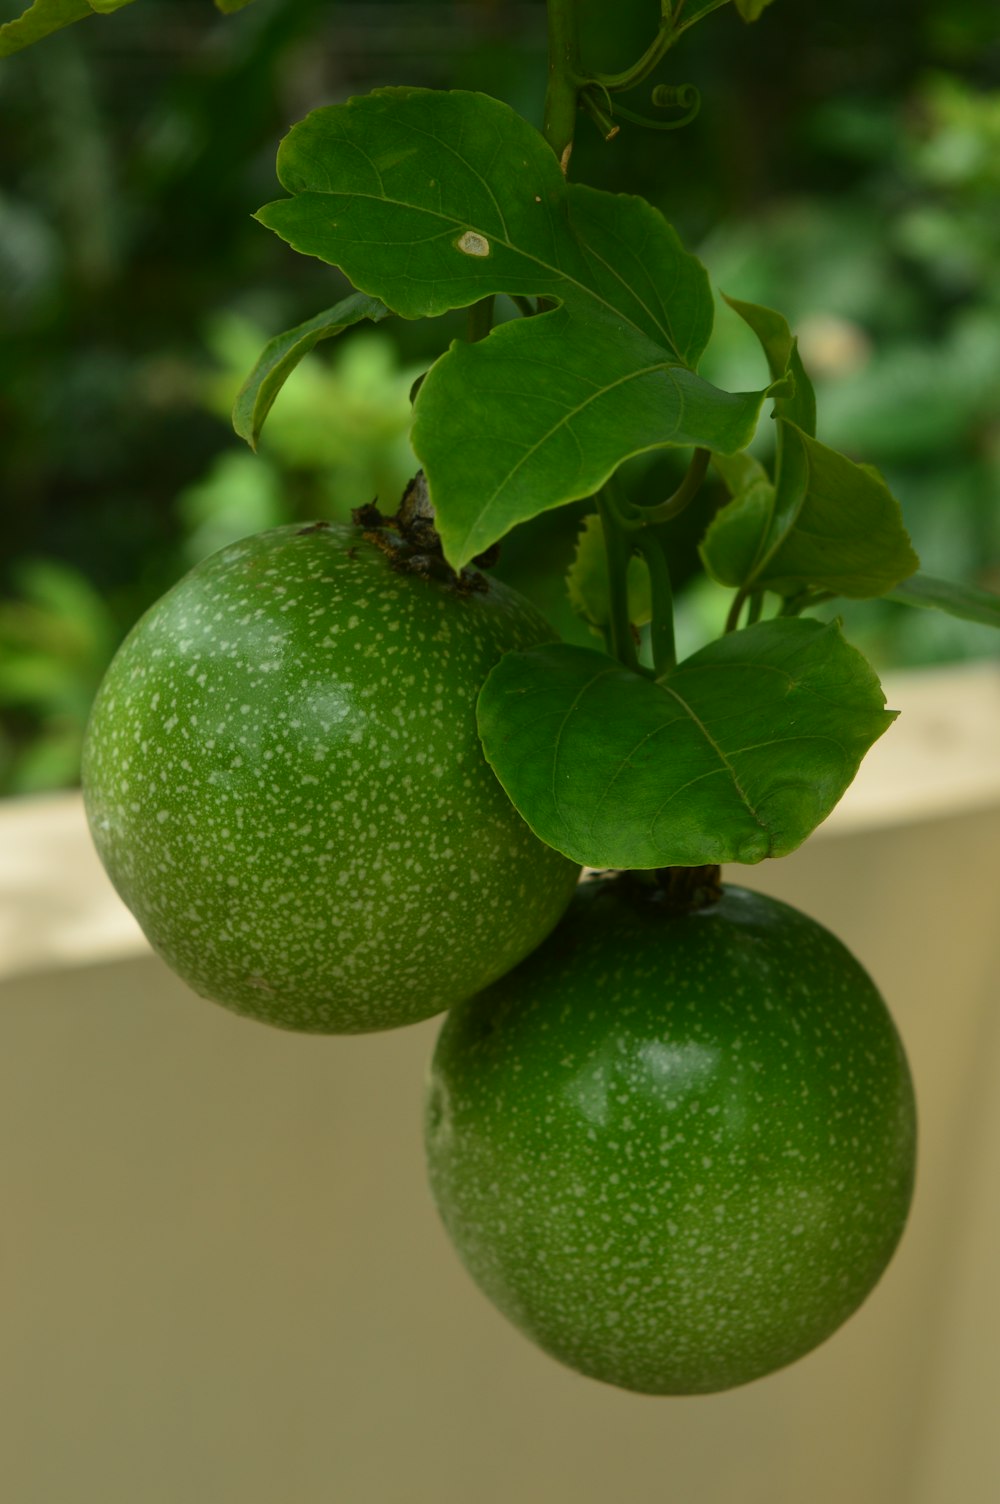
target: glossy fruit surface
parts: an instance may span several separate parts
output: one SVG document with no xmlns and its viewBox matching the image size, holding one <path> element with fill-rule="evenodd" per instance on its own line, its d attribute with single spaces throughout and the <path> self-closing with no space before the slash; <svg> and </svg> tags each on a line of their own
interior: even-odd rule
<svg viewBox="0 0 1000 1504">
<path fill-rule="evenodd" d="M 121 647 L 94 703 L 84 755 L 84 792 L 92 834 L 106 868 L 156 950 L 199 993 L 267 1022 L 310 1032 L 352 1032 L 392 1027 L 429 1016 L 477 990 L 519 961 L 551 930 L 569 901 L 579 869 L 536 839 L 510 804 L 483 756 L 475 725 L 475 701 L 483 679 L 505 651 L 549 639 L 552 631 L 528 603 L 496 581 L 471 590 L 395 570 L 370 536 L 353 527 L 322 524 L 276 529 L 230 546 L 198 566 L 150 609 Z"/>
<path fill-rule="evenodd" d="M 426 1141 L 432 1193 L 457 1252 L 480 1287 L 512 1321 L 549 1353 L 579 1371 L 625 1388 L 652 1393 L 706 1393 L 745 1383 L 793 1361 L 827 1338 L 865 1299 L 892 1255 L 906 1221 L 914 1176 L 915 1112 L 909 1069 L 895 1027 L 869 976 L 829 931 L 777 901 L 731 886 L 714 906 L 682 916 L 667 915 L 618 880 L 583 883 L 566 916 L 543 946 L 504 979 L 452 1011 L 441 1028 L 427 1095 Z"/>
</svg>

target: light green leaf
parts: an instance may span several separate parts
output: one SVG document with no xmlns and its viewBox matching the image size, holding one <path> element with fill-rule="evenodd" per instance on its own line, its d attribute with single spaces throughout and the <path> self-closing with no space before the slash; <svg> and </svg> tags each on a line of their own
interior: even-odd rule
<svg viewBox="0 0 1000 1504">
<path fill-rule="evenodd" d="M 736 496 L 748 490 L 756 483 L 769 481 L 768 472 L 758 459 L 746 452 L 742 452 L 731 456 L 712 455 L 712 463 L 722 478 L 731 496 Z"/>
<path fill-rule="evenodd" d="M 0 26 L 0 58 L 11 55 L 55 32 L 95 13 L 111 13 L 126 4 L 131 0 L 50 0 L 49 0 L 35 0 L 22 15 Z"/>
<path fill-rule="evenodd" d="M 778 520 L 775 488 L 758 480 L 715 515 L 699 548 L 707 571 L 722 583 L 744 589 L 763 587 L 784 595 L 794 595 L 808 587 L 854 598 L 880 596 L 911 574 L 920 564 L 907 535 L 898 503 L 876 470 L 853 462 L 808 435 L 792 423 L 778 419 L 787 473 L 794 472 L 800 502 L 792 515 Z"/>
<path fill-rule="evenodd" d="M 455 346 L 431 369 L 416 401 L 414 446 L 427 474 L 447 558 L 459 568 L 522 520 L 593 493 L 627 456 L 665 445 L 696 445 L 728 452 L 747 446 L 756 425 L 763 393 L 729 396 L 692 375 L 711 331 L 713 305 L 705 271 L 658 212 L 642 199 L 567 184 L 544 138 L 507 106 L 482 94 L 388 88 L 313 114 L 292 130 L 279 151 L 279 177 L 293 197 L 264 207 L 258 217 L 299 250 L 338 265 L 355 285 L 406 318 L 436 315 L 498 293 L 540 300 L 538 317 L 506 324 L 478 344 Z"/>
<path fill-rule="evenodd" d="M 892 601 L 912 606 L 939 610 L 955 617 L 1000 629 L 1000 595 L 972 586 L 948 581 L 917 572 L 888 593 L 887 598 Z"/>
<path fill-rule="evenodd" d="M 856 599 L 881 595 L 914 572 L 920 566 L 904 525 L 899 504 L 875 468 L 857 464 L 817 441 L 791 423 L 780 421 L 786 450 L 798 450 L 794 466 L 804 477 L 805 493 L 794 524 L 778 547 L 767 554 L 754 574 L 754 582 L 782 594 L 795 594 L 805 585 Z"/>
<path fill-rule="evenodd" d="M 753 581 L 763 543 L 767 536 L 774 509 L 774 487 L 766 478 L 753 481 L 715 514 L 699 547 L 699 552 L 708 573 L 722 585 L 740 589 Z"/>
<path fill-rule="evenodd" d="M 743 20 L 747 22 L 753 22 L 757 20 L 768 5 L 772 3 L 772 0 L 735 0 L 736 7 Z"/>
<path fill-rule="evenodd" d="M 757 861 L 794 850 L 830 812 L 854 777 L 863 754 L 892 722 L 876 677 L 862 655 L 844 641 L 838 626 L 799 618 L 770 620 L 714 641 L 658 682 L 639 676 L 600 653 L 563 643 L 506 655 L 486 680 L 477 711 L 485 753 L 513 803 L 540 839 L 585 865 L 628 868 Z"/>
<path fill-rule="evenodd" d="M 811 436 L 816 433 L 816 403 L 814 389 L 801 361 L 797 343 L 784 316 L 778 312 L 766 307 L 736 300 L 723 295 L 725 301 L 748 325 L 756 335 L 764 351 L 773 381 L 777 381 L 784 377 L 791 377 L 791 394 L 775 400 L 775 416 L 789 419 Z"/>
<path fill-rule="evenodd" d="M 364 294 L 355 293 L 311 319 L 271 339 L 265 347 L 235 400 L 232 417 L 235 430 L 255 451 L 263 424 L 284 382 L 299 363 L 321 340 L 335 336 L 362 320 L 377 322 L 387 316 L 388 310 L 381 302 Z"/>
<path fill-rule="evenodd" d="M 585 518 L 578 537 L 576 553 L 566 579 L 568 595 L 574 611 L 601 635 L 611 620 L 609 578 L 602 525 L 599 516 L 591 515 Z M 627 584 L 630 622 L 637 627 L 646 624 L 652 615 L 649 572 L 644 560 L 638 555 L 633 555 L 628 563 Z"/>
</svg>

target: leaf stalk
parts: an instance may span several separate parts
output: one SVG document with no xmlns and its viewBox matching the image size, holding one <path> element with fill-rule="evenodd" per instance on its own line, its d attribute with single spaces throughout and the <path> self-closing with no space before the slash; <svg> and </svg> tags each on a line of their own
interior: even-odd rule
<svg viewBox="0 0 1000 1504">
<path fill-rule="evenodd" d="M 646 563 L 649 572 L 652 610 L 650 630 L 650 641 L 655 678 L 661 679 L 666 677 L 677 667 L 672 586 L 664 544 L 657 528 L 646 528 L 637 537 L 636 544 Z"/>
<path fill-rule="evenodd" d="M 609 584 L 609 617 L 608 632 L 610 653 L 624 666 L 635 672 L 640 672 L 636 645 L 629 613 L 627 578 L 633 544 L 628 532 L 622 528 L 614 492 L 616 483 L 612 477 L 596 495 L 595 499 L 602 526 Z"/>
</svg>

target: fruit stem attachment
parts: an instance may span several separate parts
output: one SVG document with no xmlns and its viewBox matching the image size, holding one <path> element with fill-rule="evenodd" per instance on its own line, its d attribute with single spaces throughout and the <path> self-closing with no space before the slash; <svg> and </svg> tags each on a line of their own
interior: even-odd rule
<svg viewBox="0 0 1000 1504">
<path fill-rule="evenodd" d="M 666 914 L 679 915 L 710 907 L 719 901 L 724 894 L 719 865 L 705 865 L 694 867 L 673 867 L 621 873 L 621 877 L 636 898 Z"/>
</svg>

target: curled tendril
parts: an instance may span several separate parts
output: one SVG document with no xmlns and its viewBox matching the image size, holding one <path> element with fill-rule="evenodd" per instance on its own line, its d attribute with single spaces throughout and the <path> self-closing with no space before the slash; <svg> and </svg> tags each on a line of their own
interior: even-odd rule
<svg viewBox="0 0 1000 1504">
<path fill-rule="evenodd" d="M 620 132 L 620 126 L 613 121 L 614 107 L 609 93 L 604 85 L 595 80 L 582 91 L 581 101 L 597 125 L 605 140 L 609 141 Z"/>
<path fill-rule="evenodd" d="M 700 92 L 693 84 L 659 85 L 652 91 L 651 101 L 654 107 L 664 109 L 682 109 L 685 113 L 678 118 L 671 120 L 656 120 L 636 114 L 619 104 L 615 104 L 615 114 L 632 122 L 653 130 L 671 130 L 678 129 L 692 122 L 699 113 L 701 102 Z"/>
</svg>

